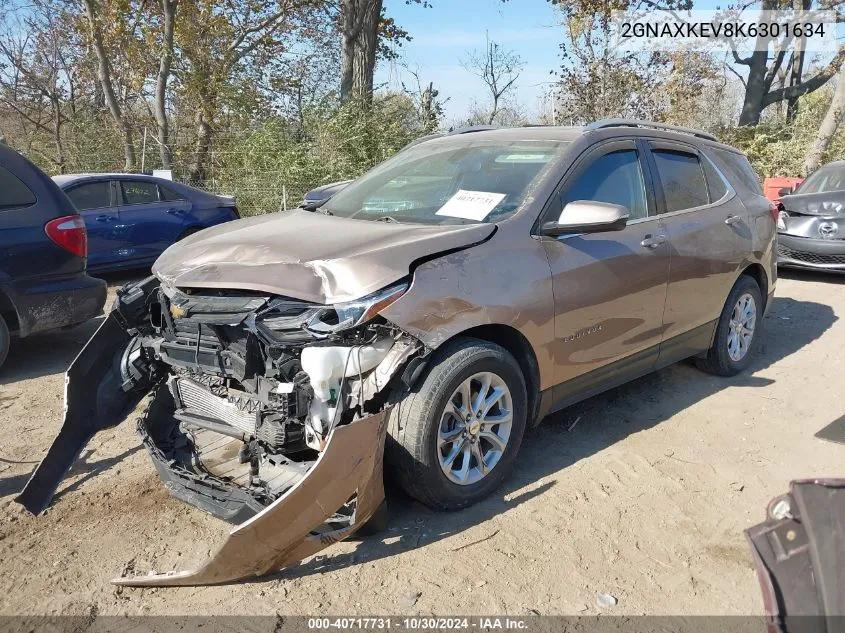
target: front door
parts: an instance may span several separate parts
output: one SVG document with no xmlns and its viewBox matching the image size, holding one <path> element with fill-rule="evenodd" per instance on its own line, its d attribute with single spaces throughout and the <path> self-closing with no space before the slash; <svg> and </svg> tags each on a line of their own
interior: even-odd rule
<svg viewBox="0 0 845 633">
<path fill-rule="evenodd" d="M 580 160 L 562 185 L 543 220 L 556 218 L 569 201 L 590 200 L 625 205 L 630 213 L 627 227 L 620 231 L 543 238 L 553 278 L 556 341 L 554 354 L 557 370 L 558 400 L 564 401 L 570 392 L 583 394 L 649 371 L 654 365 L 662 335 L 663 315 L 669 269 L 669 249 L 665 229 L 656 213 L 648 171 L 644 168 L 642 151 L 633 140 L 614 140 L 598 146 Z"/>
</svg>

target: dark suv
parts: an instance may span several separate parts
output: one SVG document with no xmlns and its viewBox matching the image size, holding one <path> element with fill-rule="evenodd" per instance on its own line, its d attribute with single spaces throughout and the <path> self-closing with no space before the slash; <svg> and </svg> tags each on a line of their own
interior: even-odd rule
<svg viewBox="0 0 845 633">
<path fill-rule="evenodd" d="M 106 297 L 106 283 L 90 277 L 86 274 L 87 239 L 84 224 L 73 204 L 54 182 L 32 163 L 5 144 L 0 143 L 0 367 L 7 358 L 11 336 L 22 338 L 37 332 L 79 324 L 101 313 Z"/>
</svg>

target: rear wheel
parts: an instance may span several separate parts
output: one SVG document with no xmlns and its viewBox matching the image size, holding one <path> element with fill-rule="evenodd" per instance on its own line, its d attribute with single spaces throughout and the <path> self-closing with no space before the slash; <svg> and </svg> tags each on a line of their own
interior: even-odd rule
<svg viewBox="0 0 845 633">
<path fill-rule="evenodd" d="M 3 365 L 7 357 L 10 346 L 10 333 L 4 318 L 0 314 L 0 368 Z"/>
<path fill-rule="evenodd" d="M 527 413 L 527 398 L 525 382 L 517 362 L 505 349 L 492 343 L 476 339 L 466 338 L 457 340 L 438 351 L 416 390 L 403 396 L 392 411 L 386 456 L 401 485 L 412 497 L 433 508 L 451 510 L 471 505 L 491 493 L 509 473 L 513 466 L 525 429 Z"/>
<path fill-rule="evenodd" d="M 751 353 L 755 346 L 762 321 L 762 296 L 758 284 L 750 276 L 742 275 L 737 281 L 729 295 L 720 317 L 712 345 L 705 358 L 695 360 L 698 366 L 709 373 L 722 376 L 732 376 L 744 370 L 751 361 Z"/>
</svg>

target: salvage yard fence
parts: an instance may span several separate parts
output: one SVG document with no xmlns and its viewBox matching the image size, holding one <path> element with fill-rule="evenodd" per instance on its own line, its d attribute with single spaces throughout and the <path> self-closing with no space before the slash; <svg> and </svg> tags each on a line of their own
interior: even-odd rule
<svg viewBox="0 0 845 633">
<path fill-rule="evenodd" d="M 332 181 L 329 174 L 311 170 L 307 173 L 299 173 L 295 166 L 302 161 L 302 156 L 291 155 L 290 148 L 295 147 L 300 151 L 312 151 L 306 138 L 295 138 L 283 132 L 269 139 L 263 131 L 244 130 L 217 134 L 213 137 L 206 161 L 203 180 L 189 179 L 190 165 L 193 160 L 193 138 L 173 138 L 174 151 L 172 168 L 173 179 L 212 193 L 235 196 L 240 213 L 244 216 L 258 215 L 281 210 L 299 205 L 305 193 L 314 187 Z M 161 166 L 160 154 L 153 131 L 145 129 L 141 137 L 141 149 L 137 159 L 139 171 L 147 174 Z"/>
<path fill-rule="evenodd" d="M 173 179 L 213 193 L 234 196 L 242 216 L 256 215 L 299 206 L 305 193 L 316 186 L 355 177 L 393 154 L 418 134 L 384 125 L 382 130 L 372 131 L 372 127 L 340 126 L 304 131 L 281 124 L 265 124 L 252 128 L 229 131 L 215 131 L 205 160 L 201 178 L 191 177 L 191 167 L 195 160 L 196 136 L 193 130 L 181 129 L 171 135 Z M 110 126 L 83 126 L 69 123 L 63 129 L 64 163 L 61 167 L 56 161 L 54 146 L 47 138 L 8 138 L 9 144 L 29 157 L 49 174 L 120 172 L 124 170 L 124 154 L 121 140 Z M 154 128 L 136 130 L 136 172 L 150 173 L 163 167 Z"/>
<path fill-rule="evenodd" d="M 242 216 L 256 215 L 298 205 L 307 191 L 319 185 L 355 177 L 388 158 L 412 140 L 433 131 L 421 125 L 416 107 L 411 100 L 402 95 L 387 95 L 363 104 L 352 100 L 338 107 L 331 103 L 307 108 L 297 117 L 278 115 L 250 118 L 228 114 L 222 115 L 215 121 L 201 170 L 195 169 L 197 153 L 197 129 L 193 117 L 172 116 L 169 144 L 171 150 L 173 179 L 214 193 L 235 196 Z M 124 137 L 108 119 L 95 112 L 81 112 L 62 124 L 59 144 L 48 127 L 24 125 L 13 116 L 0 112 L 0 129 L 9 145 L 28 156 L 50 175 L 79 173 L 124 171 Z M 136 158 L 134 171 L 149 173 L 162 167 L 157 130 L 151 123 L 132 125 L 131 132 Z"/>
</svg>

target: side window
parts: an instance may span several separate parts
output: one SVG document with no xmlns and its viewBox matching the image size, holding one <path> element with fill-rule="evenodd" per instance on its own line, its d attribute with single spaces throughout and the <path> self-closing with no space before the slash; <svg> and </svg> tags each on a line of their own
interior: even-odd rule
<svg viewBox="0 0 845 633">
<path fill-rule="evenodd" d="M 16 176 L 8 170 L 0 166 L 0 210 L 26 207 L 35 204 L 37 199 L 34 193 Z"/>
<path fill-rule="evenodd" d="M 68 196 L 79 210 L 87 210 L 107 207 L 111 206 L 110 195 L 110 182 L 96 182 L 77 186 L 67 191 Z"/>
<path fill-rule="evenodd" d="M 665 212 L 673 212 L 709 204 L 708 190 L 701 165 L 696 155 L 680 151 L 662 150 L 652 151 L 654 157 L 666 205 Z"/>
<path fill-rule="evenodd" d="M 631 149 L 611 152 L 598 158 L 591 164 L 571 183 L 564 190 L 561 197 L 561 209 L 570 202 L 581 200 L 588 200 L 622 205 L 628 207 L 630 220 L 648 217 L 648 210 L 643 175 L 636 151 Z"/>
<path fill-rule="evenodd" d="M 159 201 L 157 185 L 153 182 L 135 181 L 121 181 L 120 183 L 123 193 L 123 197 L 126 205 L 130 205 L 150 203 Z"/>
<path fill-rule="evenodd" d="M 715 149 L 711 149 L 717 160 L 726 171 L 726 175 L 730 178 L 736 187 L 738 182 L 743 187 L 761 196 L 763 192 L 759 178 L 745 156 L 741 154 L 725 150 Z"/>
<path fill-rule="evenodd" d="M 162 201 L 180 201 L 185 200 L 185 197 L 170 189 L 162 185 L 159 185 L 159 188 Z"/>
<path fill-rule="evenodd" d="M 704 170 L 711 202 L 715 202 L 721 199 L 727 193 L 728 189 L 723 178 L 716 168 L 706 156 L 702 163 Z"/>
</svg>

